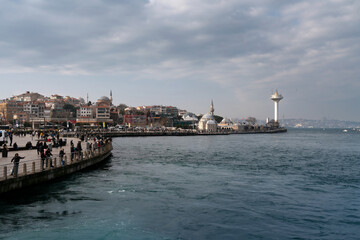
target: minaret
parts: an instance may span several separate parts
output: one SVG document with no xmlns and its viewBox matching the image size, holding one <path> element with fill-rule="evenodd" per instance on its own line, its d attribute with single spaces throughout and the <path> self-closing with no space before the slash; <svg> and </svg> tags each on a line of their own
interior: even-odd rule
<svg viewBox="0 0 360 240">
<path fill-rule="evenodd" d="M 110 100 L 112 106 L 113 101 L 112 90 L 110 90 Z"/>
<path fill-rule="evenodd" d="M 87 99 L 86 104 L 90 103 L 89 102 L 89 96 L 87 92 Z"/>
<path fill-rule="evenodd" d="M 279 94 L 277 90 L 276 90 L 274 94 L 271 96 L 271 100 L 274 101 L 274 120 L 277 124 L 278 121 L 279 111 L 279 101 L 283 99 L 283 96 L 280 94 Z"/>
<path fill-rule="evenodd" d="M 213 100 L 211 100 L 210 112 L 213 117 L 214 115 L 214 107 Z"/>
</svg>

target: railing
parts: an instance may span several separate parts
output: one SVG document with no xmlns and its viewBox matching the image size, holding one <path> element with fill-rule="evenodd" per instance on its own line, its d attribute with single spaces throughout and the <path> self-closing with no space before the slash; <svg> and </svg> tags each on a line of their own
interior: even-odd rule
<svg viewBox="0 0 360 240">
<path fill-rule="evenodd" d="M 58 168 L 64 167 L 64 166 L 73 164 L 96 157 L 100 156 L 105 153 L 112 149 L 111 142 L 103 146 L 96 149 L 91 149 L 91 150 L 73 153 L 67 153 L 61 159 L 59 156 L 55 156 L 49 157 L 44 160 L 43 161 L 40 157 L 32 159 L 21 159 L 18 165 L 18 170 L 16 175 L 16 171 L 12 172 L 15 167 L 14 163 L 0 164 L 0 181 L 5 180 L 9 178 L 14 178 L 27 175 L 33 174 L 38 172 L 47 171 Z"/>
</svg>

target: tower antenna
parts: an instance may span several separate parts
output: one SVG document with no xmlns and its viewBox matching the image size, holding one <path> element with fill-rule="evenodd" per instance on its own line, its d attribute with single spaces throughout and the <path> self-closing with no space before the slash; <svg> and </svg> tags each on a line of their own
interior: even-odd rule
<svg viewBox="0 0 360 240">
<path fill-rule="evenodd" d="M 271 96 L 271 100 L 274 101 L 274 120 L 277 124 L 278 121 L 279 113 L 279 101 L 283 99 L 283 96 L 280 94 L 279 94 L 277 90 L 276 90 L 274 94 Z"/>
</svg>

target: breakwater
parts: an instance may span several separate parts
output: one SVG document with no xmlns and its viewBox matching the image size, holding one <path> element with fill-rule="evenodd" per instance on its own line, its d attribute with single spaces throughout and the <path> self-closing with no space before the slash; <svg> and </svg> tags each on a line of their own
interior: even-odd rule
<svg viewBox="0 0 360 240">
<path fill-rule="evenodd" d="M 155 131 L 149 132 L 143 132 L 129 131 L 117 132 L 97 131 L 98 132 L 93 132 L 65 133 L 62 134 L 63 137 L 75 137 L 78 135 L 85 135 L 96 136 L 100 135 L 107 138 L 120 137 L 145 137 L 166 136 L 189 136 L 208 135 L 228 135 L 229 133 L 222 132 L 218 132 L 212 133 L 204 132 L 202 133 L 193 131 L 185 132 L 169 131 L 159 132 Z"/>
<path fill-rule="evenodd" d="M 231 134 L 270 134 L 279 133 L 283 133 L 287 132 L 287 129 L 285 128 L 277 128 L 273 129 L 262 129 L 256 130 L 258 129 L 252 130 L 247 130 L 231 132 Z"/>
<path fill-rule="evenodd" d="M 219 135 L 242 134 L 257 134 L 278 133 L 282 133 L 287 132 L 287 128 L 278 128 L 274 129 L 253 129 L 249 130 L 231 131 L 211 132 L 189 131 L 115 131 L 117 132 L 109 131 L 102 131 L 80 132 L 68 132 L 62 133 L 62 137 L 74 137 L 83 135 L 90 136 L 96 136 L 100 135 L 106 137 L 112 138 L 123 137 L 145 137 L 168 136 L 207 136 L 212 135 L 216 136 Z"/>
<path fill-rule="evenodd" d="M 63 156 L 64 164 L 58 159 L 53 157 L 52 161 L 53 167 L 50 167 L 50 162 L 44 170 L 42 168 L 40 160 L 20 162 L 18 176 L 14 177 L 9 174 L 11 166 L 9 165 L 2 166 L 0 177 L 0 194 L 2 194 L 27 187 L 50 181 L 76 172 L 97 164 L 108 158 L 111 154 L 112 148 L 112 143 L 108 141 L 104 146 L 97 149 L 96 150 L 86 151 L 81 154 L 74 154 L 72 158 L 70 154 Z M 26 156 L 26 151 L 21 153 Z"/>
</svg>

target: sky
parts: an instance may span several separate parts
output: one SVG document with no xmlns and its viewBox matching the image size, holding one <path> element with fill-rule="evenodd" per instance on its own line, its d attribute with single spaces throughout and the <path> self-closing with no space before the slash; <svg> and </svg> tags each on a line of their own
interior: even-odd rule
<svg viewBox="0 0 360 240">
<path fill-rule="evenodd" d="M 280 118 L 331 119 L 360 121 L 360 0 L 318 0 L 314 1 L 286 0 L 88 0 L 78 1 L 68 0 L 56 1 L 34 0 L 1 0 L 0 13 L 0 100 L 28 91 L 38 92 L 47 96 L 54 94 L 86 98 L 86 93 L 93 102 L 112 91 L 115 104 L 125 103 L 130 106 L 155 105 L 171 105 L 197 114 L 208 112 L 212 98 L 215 106 L 215 114 L 225 117 L 244 118 L 251 116 L 263 120 L 267 117 L 273 118 L 274 108 L 270 96 L 276 89 L 285 97 L 280 103 Z"/>
</svg>

